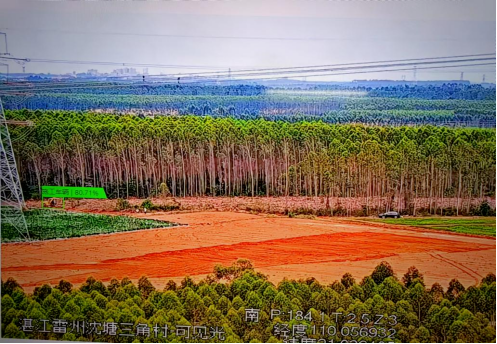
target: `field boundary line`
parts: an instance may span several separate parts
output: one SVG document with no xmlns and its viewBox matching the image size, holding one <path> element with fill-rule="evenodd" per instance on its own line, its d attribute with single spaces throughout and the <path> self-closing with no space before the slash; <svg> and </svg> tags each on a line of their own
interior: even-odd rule
<svg viewBox="0 0 497 344">
<path fill-rule="evenodd" d="M 390 224 L 386 223 L 367 221 L 369 220 L 353 219 L 348 219 L 345 218 L 338 220 L 344 223 L 352 223 L 366 225 L 373 227 L 383 228 L 388 229 L 405 230 L 417 232 L 430 233 L 436 233 L 441 234 L 463 236 L 468 237 L 483 238 L 490 239 L 496 241 L 496 236 L 481 235 L 465 233 L 461 233 L 447 230 L 433 229 L 426 229 L 426 228 L 409 225 Z"/>
<path fill-rule="evenodd" d="M 444 257 L 437 253 L 429 253 L 432 257 L 453 266 L 466 274 L 475 280 L 476 284 L 477 285 L 478 285 L 482 276 L 477 273 L 471 269 L 462 264 L 455 262 L 454 261 Z"/>
</svg>

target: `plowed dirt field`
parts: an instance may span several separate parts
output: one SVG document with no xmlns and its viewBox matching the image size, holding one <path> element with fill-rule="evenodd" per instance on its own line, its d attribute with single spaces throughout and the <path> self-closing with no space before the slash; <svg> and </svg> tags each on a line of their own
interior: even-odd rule
<svg viewBox="0 0 497 344">
<path fill-rule="evenodd" d="M 380 261 L 387 260 L 400 278 L 413 264 L 424 274 L 427 285 L 439 281 L 445 288 L 453 277 L 459 279 L 466 287 L 479 282 L 486 274 L 496 271 L 496 240 L 491 238 L 473 237 L 432 231 L 405 229 L 387 225 L 381 227 L 339 219 L 321 218 L 313 220 L 230 212 L 194 212 L 175 214 L 160 213 L 131 215 L 141 217 L 172 221 L 189 225 L 172 228 L 148 230 L 30 243 L 16 243 L 2 244 L 2 280 L 13 277 L 29 291 L 43 283 L 56 284 L 62 278 L 76 285 L 84 282 L 89 275 L 106 282 L 114 277 L 120 279 L 127 276 L 135 281 L 143 275 L 147 275 L 155 286 L 162 289 L 169 279 L 180 281 L 186 274 L 198 280 L 211 272 L 215 264 L 229 265 L 238 258 L 249 258 L 258 271 L 267 274 L 272 281 L 278 282 L 285 277 L 293 279 L 314 277 L 323 283 L 332 283 L 348 271 L 358 280 L 369 274 Z"/>
</svg>

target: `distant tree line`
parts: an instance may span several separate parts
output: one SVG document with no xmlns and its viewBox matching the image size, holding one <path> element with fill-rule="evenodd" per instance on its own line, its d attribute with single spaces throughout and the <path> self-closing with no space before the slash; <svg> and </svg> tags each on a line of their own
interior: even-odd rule
<svg viewBox="0 0 497 344">
<path fill-rule="evenodd" d="M 438 99 L 454 99 L 477 100 L 496 100 L 495 87 L 484 87 L 478 84 L 465 84 L 451 83 L 453 84 L 433 85 L 415 85 L 395 86 L 381 87 L 368 90 L 368 95 L 372 97 L 384 97 L 407 98 Z"/>
<path fill-rule="evenodd" d="M 248 96 L 261 95 L 266 92 L 266 87 L 259 85 L 211 85 L 170 83 L 166 84 L 162 83 L 135 83 L 109 82 L 108 84 L 102 83 L 98 84 L 103 87 L 87 87 L 69 88 L 55 88 L 53 93 L 73 93 L 108 95 L 189 95 L 187 96 L 198 95 L 225 96 Z"/>
<path fill-rule="evenodd" d="M 157 290 L 146 277 L 141 277 L 136 286 L 126 277 L 119 281 L 114 278 L 106 285 L 90 276 L 78 289 L 64 279 L 54 286 L 46 284 L 35 288 L 33 294 L 27 294 L 14 279 L 10 278 L 1 283 L 2 298 L 1 303 L 2 337 L 53 340 L 113 342 L 199 342 L 199 340 L 174 331 L 175 327 L 212 326 L 223 329 L 225 340 L 209 339 L 215 342 L 282 342 L 285 336 L 276 330 L 286 324 L 290 327 L 301 325 L 302 336 L 312 339 L 324 338 L 326 342 L 348 340 L 411 342 L 495 342 L 496 276 L 490 273 L 477 285 L 466 288 L 456 279 L 451 280 L 446 290 L 438 283 L 426 287 L 422 274 L 413 266 L 399 279 L 386 261 L 379 264 L 370 275 L 358 282 L 347 272 L 340 280 L 326 286 L 313 278 L 294 280 L 285 279 L 276 285 L 254 270 L 250 261 L 241 259 L 229 267 L 216 266 L 214 272 L 198 283 L 186 276 L 179 285 L 170 280 L 163 290 Z M 104 323 L 119 323 L 152 328 L 158 324 L 171 330 L 167 335 L 123 337 L 101 329 Z M 48 323 L 47 332 L 28 331 L 24 319 Z M 72 324 L 82 321 L 99 326 L 101 330 L 83 332 Z M 50 324 L 61 320 L 67 322 L 67 333 L 54 333 Z M 394 336 L 387 339 L 378 336 L 387 320 Z M 259 310 L 257 322 L 247 321 L 247 311 Z M 316 328 L 336 329 L 336 333 L 313 333 L 312 326 Z M 280 310 L 282 315 L 271 318 L 271 310 Z M 361 326 L 361 332 L 354 332 L 353 328 Z M 288 321 L 290 311 L 294 315 L 292 320 Z M 336 313 L 342 314 L 338 319 Z"/>
<path fill-rule="evenodd" d="M 223 86 L 193 85 L 158 85 L 110 84 L 109 87 L 80 87 L 60 89 L 47 87 L 45 92 L 35 92 L 29 96 L 19 95 L 6 95 L 2 97 L 6 109 L 102 111 L 122 113 L 177 115 L 192 115 L 246 119 L 264 118 L 268 120 L 282 120 L 294 122 L 304 118 L 308 120 L 322 120 L 329 123 L 363 123 L 385 125 L 416 125 L 427 124 L 451 126 L 495 127 L 495 89 L 485 88 L 475 85 L 412 86 L 373 88 L 356 87 L 348 88 L 335 86 L 322 89 L 288 90 L 271 89 L 260 86 L 236 85 Z"/>
<path fill-rule="evenodd" d="M 98 87 L 90 83 L 88 87 L 83 83 L 77 87 L 72 87 L 70 82 L 68 87 L 53 87 L 52 93 L 77 94 L 112 95 L 183 95 L 194 96 L 198 95 L 215 96 L 246 96 L 263 95 L 269 93 L 273 90 L 280 90 L 298 92 L 302 93 L 316 91 L 348 91 L 352 93 L 363 93 L 370 97 L 414 98 L 431 100 L 435 99 L 444 100 L 458 99 L 465 100 L 483 100 L 496 101 L 495 87 L 484 87 L 478 84 L 468 84 L 450 83 L 439 85 L 401 85 L 382 87 L 370 87 L 339 85 L 324 85 L 301 87 L 276 88 L 259 85 L 236 84 L 232 85 L 214 85 L 194 83 L 154 83 L 132 82 L 114 82 L 104 83 L 100 82 Z M 50 85 L 44 87 L 51 88 Z"/>
</svg>

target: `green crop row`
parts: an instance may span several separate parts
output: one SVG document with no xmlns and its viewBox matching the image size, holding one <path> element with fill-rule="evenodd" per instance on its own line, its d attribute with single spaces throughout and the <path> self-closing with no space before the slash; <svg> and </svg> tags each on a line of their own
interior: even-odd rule
<svg viewBox="0 0 497 344">
<path fill-rule="evenodd" d="M 137 230 L 143 229 L 164 228 L 177 225 L 169 222 L 145 219 L 140 219 L 123 216 L 116 216 L 68 212 L 60 210 L 43 209 L 35 209 L 24 212 L 30 238 L 32 240 L 45 240 L 78 237 L 99 234 L 104 234 Z M 8 223 L 2 223 L 2 242 L 12 242 L 24 240 L 17 229 Z"/>
</svg>

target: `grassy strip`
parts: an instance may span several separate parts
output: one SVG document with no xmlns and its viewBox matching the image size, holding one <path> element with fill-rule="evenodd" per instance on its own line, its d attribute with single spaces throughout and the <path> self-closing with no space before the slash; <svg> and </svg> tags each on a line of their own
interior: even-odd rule
<svg viewBox="0 0 497 344">
<path fill-rule="evenodd" d="M 442 230 L 459 233 L 496 237 L 496 218 L 494 217 L 453 218 L 435 217 L 430 217 L 426 218 L 411 218 L 389 219 L 363 219 L 372 222 L 378 222 L 396 225 L 403 225 L 428 229 Z"/>
<path fill-rule="evenodd" d="M 123 216 L 116 216 L 93 214 L 68 212 L 60 210 L 40 209 L 35 209 L 24 212 L 31 240 L 45 240 L 63 238 L 79 237 L 89 235 L 113 233 L 145 229 L 172 227 L 177 224 L 164 221 L 160 221 L 147 219 L 141 219 Z M 8 223 L 2 223 L 2 242 L 14 242 L 23 240 L 16 229 Z"/>
</svg>

